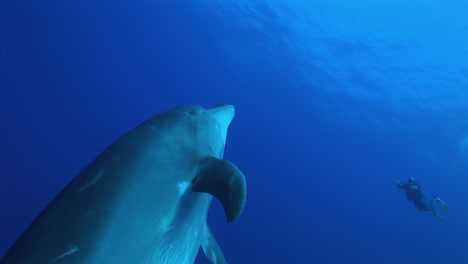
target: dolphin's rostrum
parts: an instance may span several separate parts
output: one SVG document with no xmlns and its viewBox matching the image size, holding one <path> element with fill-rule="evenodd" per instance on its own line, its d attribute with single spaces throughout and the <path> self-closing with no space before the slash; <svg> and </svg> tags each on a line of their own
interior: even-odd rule
<svg viewBox="0 0 468 264">
<path fill-rule="evenodd" d="M 224 256 L 205 221 L 212 196 L 217 197 L 223 205 L 228 222 L 235 220 L 243 211 L 246 198 L 246 183 L 243 173 L 232 163 L 223 159 L 227 130 L 234 116 L 234 107 L 230 105 L 220 105 L 207 109 L 197 105 L 187 105 L 164 112 L 144 122 L 123 136 L 110 146 L 93 161 L 49 204 L 16 241 L 3 258 L 0 264 L 103 264 L 125 264 L 129 263 L 176 264 L 193 263 L 200 245 L 211 263 L 226 263 Z"/>
</svg>

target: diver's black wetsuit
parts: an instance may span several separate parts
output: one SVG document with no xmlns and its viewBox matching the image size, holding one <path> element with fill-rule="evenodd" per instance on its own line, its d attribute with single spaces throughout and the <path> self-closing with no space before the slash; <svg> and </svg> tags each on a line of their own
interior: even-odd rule
<svg viewBox="0 0 468 264">
<path fill-rule="evenodd" d="M 414 181 L 408 181 L 408 183 L 404 184 L 397 182 L 397 187 L 406 191 L 406 196 L 409 201 L 413 201 L 413 202 L 417 208 L 421 211 L 433 211 L 434 209 L 432 202 L 429 204 L 426 203 L 423 193 L 422 193 L 420 185 Z"/>
</svg>

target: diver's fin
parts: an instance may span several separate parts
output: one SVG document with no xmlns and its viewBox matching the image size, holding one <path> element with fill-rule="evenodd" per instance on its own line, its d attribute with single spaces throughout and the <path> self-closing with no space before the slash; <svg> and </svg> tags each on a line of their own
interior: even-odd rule
<svg viewBox="0 0 468 264">
<path fill-rule="evenodd" d="M 447 219 L 441 216 L 434 210 L 432 210 L 433 215 L 439 220 L 444 220 Z"/>
<path fill-rule="evenodd" d="M 436 195 L 433 199 L 433 201 L 437 202 L 442 209 L 443 211 L 447 211 L 447 207 L 445 202 L 438 197 Z M 432 211 L 435 217 L 440 220 L 445 220 L 445 218 L 439 215 L 436 211 L 434 206 Z"/>
<path fill-rule="evenodd" d="M 445 202 L 438 197 L 435 197 L 435 200 L 440 206 L 444 211 L 447 211 L 447 206 Z"/>
<path fill-rule="evenodd" d="M 205 255 L 212 264 L 227 264 L 227 263 L 223 254 L 219 246 L 210 229 L 206 223 L 205 225 L 204 236 L 202 240 L 201 246 L 205 254 Z"/>
<path fill-rule="evenodd" d="M 243 173 L 232 163 L 228 161 L 212 157 L 207 157 L 200 161 L 198 173 L 192 181 L 192 190 L 196 192 L 205 192 L 217 197 L 224 207 L 225 214 L 228 222 L 235 220 L 242 212 L 245 204 L 246 196 L 246 182 Z"/>
</svg>

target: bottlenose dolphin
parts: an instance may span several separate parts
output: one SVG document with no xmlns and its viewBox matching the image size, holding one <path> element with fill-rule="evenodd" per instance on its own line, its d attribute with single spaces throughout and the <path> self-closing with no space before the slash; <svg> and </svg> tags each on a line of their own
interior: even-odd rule
<svg viewBox="0 0 468 264">
<path fill-rule="evenodd" d="M 226 263 L 224 256 L 206 223 L 207 213 L 213 196 L 217 197 L 223 206 L 228 223 L 234 220 L 243 212 L 246 198 L 246 184 L 244 174 L 232 163 L 223 159 L 227 130 L 235 114 L 233 105 L 220 105 L 207 109 L 197 105 L 187 105 L 164 112 L 144 122 L 123 136 L 107 148 L 77 175 L 37 217 L 12 246 L 0 262 L 2 264 L 98 264 L 176 264 L 193 263 L 200 246 L 211 263 Z"/>
</svg>

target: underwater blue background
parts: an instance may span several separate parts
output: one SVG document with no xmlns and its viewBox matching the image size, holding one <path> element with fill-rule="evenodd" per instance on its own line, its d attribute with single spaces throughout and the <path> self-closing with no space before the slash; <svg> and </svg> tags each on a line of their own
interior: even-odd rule
<svg viewBox="0 0 468 264">
<path fill-rule="evenodd" d="M 240 0 L 235 1 L 155 0 L 94 0 L 69 1 L 1 0 L 0 8 L 0 257 L 33 219 L 77 173 L 112 142 L 145 119 L 179 105 L 195 103 L 208 107 L 222 102 L 236 106 L 236 115 L 229 129 L 225 157 L 238 165 L 247 177 L 248 195 L 244 214 L 236 221 L 227 225 L 219 201 L 213 200 L 208 222 L 229 263 L 402 263 L 422 263 L 467 264 L 468 257 L 468 0 L 365 1 L 321 0 L 314 1 Z M 409 177 L 416 177 L 428 198 L 436 194 L 448 203 L 447 220 L 438 221 L 429 213 L 420 213 L 395 186 L 395 180 L 405 181 Z M 208 263 L 203 254 L 199 254 L 196 264 Z"/>
</svg>

